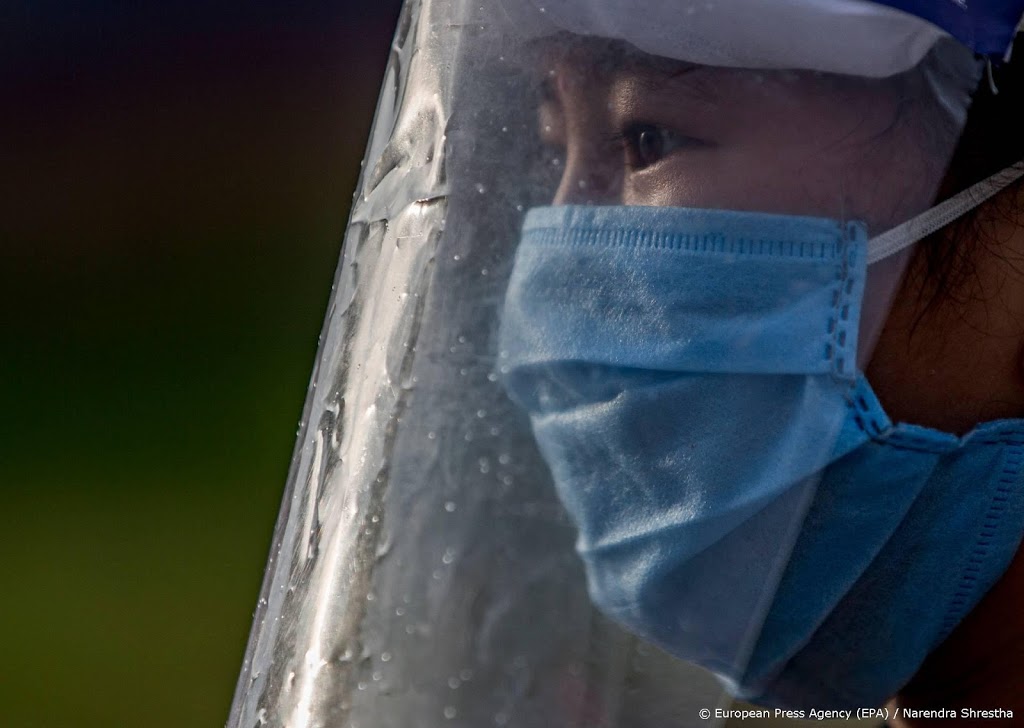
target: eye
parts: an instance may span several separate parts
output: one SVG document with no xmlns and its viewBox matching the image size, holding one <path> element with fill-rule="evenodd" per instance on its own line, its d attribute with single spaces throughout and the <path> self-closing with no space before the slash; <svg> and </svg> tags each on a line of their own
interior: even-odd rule
<svg viewBox="0 0 1024 728">
<path fill-rule="evenodd" d="M 645 123 L 632 125 L 616 137 L 623 146 L 629 167 L 635 170 L 643 169 L 654 164 L 682 148 L 704 147 L 709 146 L 707 142 L 682 135 L 664 127 Z"/>
</svg>

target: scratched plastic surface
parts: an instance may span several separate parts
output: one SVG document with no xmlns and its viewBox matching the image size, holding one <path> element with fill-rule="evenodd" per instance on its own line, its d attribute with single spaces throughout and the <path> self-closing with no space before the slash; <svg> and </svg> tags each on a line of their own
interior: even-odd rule
<svg viewBox="0 0 1024 728">
<path fill-rule="evenodd" d="M 719 682 L 703 671 L 666 655 L 615 626 L 592 608 L 574 543 L 577 533 L 558 500 L 525 414 L 511 403 L 500 385 L 502 358 L 497 346 L 497 322 L 525 210 L 550 203 L 563 172 L 559 152 L 543 148 L 537 140 L 537 84 L 523 67 L 532 45 L 510 33 L 503 3 L 408 0 L 399 22 L 344 246 L 248 648 L 228 723 L 229 728 L 420 728 L 448 727 L 593 728 L 715 725 L 699 718 L 699 709 L 729 705 Z M 751 593 L 771 592 L 768 576 Z M 764 613 L 750 613 L 751 635 Z"/>
<path fill-rule="evenodd" d="M 592 610 L 573 545 L 574 533 L 533 444 L 527 420 L 505 397 L 498 381 L 495 323 L 522 209 L 548 201 L 550 180 L 523 186 L 524 169 L 509 169 L 516 130 L 535 125 L 532 110 L 506 108 L 504 94 L 522 84 L 521 72 L 499 63 L 483 77 L 465 74 L 460 88 L 449 74 L 471 46 L 491 42 L 478 24 L 453 24 L 449 3 L 409 2 L 395 37 L 359 192 L 356 197 L 266 578 L 229 724 L 233 728 L 419 727 L 448 726 L 652 726 L 718 701 L 720 690 L 714 679 L 637 642 Z M 455 113 L 459 94 L 475 97 L 462 113 Z"/>
</svg>

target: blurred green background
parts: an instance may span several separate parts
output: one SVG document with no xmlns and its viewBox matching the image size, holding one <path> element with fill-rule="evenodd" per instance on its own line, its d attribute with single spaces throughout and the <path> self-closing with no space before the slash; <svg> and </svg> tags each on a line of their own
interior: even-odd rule
<svg viewBox="0 0 1024 728">
<path fill-rule="evenodd" d="M 342 235 L 399 6 L 397 0 L 368 4 L 315 2 L 299 8 L 262 1 L 234 7 L 196 0 L 168 3 L 16 1 L 2 11 L 0 29 L 0 276 L 4 334 L 0 339 L 0 490 L 4 497 L 0 535 L 0 727 L 217 726 L 225 721 L 248 633 Z"/>
</svg>

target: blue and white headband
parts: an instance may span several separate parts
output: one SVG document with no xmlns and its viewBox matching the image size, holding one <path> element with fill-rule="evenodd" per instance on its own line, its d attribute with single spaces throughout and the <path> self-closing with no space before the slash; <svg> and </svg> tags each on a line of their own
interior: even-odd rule
<svg viewBox="0 0 1024 728">
<path fill-rule="evenodd" d="M 743 68 L 802 69 L 878 78 L 900 73 L 917 65 L 941 37 L 952 37 L 977 54 L 991 58 L 1006 57 L 1024 11 L 1024 0 L 733 0 L 504 0 L 503 7 L 510 19 L 526 36 L 544 35 L 562 30 L 584 35 L 622 40 L 649 54 L 706 65 Z"/>
</svg>

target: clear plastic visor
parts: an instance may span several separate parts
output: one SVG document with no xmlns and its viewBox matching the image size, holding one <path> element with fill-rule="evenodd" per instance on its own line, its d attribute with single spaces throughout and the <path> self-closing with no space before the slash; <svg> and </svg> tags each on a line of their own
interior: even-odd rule
<svg viewBox="0 0 1024 728">
<path fill-rule="evenodd" d="M 790 631 L 766 645 L 762 627 L 780 603 L 840 604 L 846 592 L 784 579 L 810 508 L 825 508 L 817 490 L 823 473 L 852 446 L 850 410 L 912 249 L 868 267 L 866 241 L 930 208 L 938 197 L 981 70 L 969 51 L 940 39 L 911 68 L 881 77 L 809 69 L 724 67 L 652 55 L 623 40 L 519 25 L 502 2 L 453 3 L 408 1 L 398 30 L 355 204 L 230 726 L 644 726 L 724 724 L 713 715 L 736 694 L 757 696 L 812 637 Z"/>
</svg>

